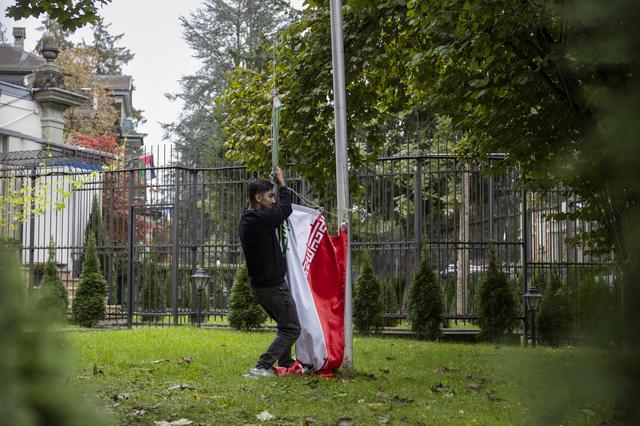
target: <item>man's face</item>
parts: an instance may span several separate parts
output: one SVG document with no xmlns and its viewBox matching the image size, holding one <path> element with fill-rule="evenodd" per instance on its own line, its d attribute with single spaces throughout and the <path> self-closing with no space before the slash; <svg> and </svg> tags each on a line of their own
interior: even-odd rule
<svg viewBox="0 0 640 426">
<path fill-rule="evenodd" d="M 274 194 L 273 190 L 268 190 L 268 191 L 261 193 L 256 194 L 255 196 L 258 208 L 270 208 L 275 206 L 277 202 Z"/>
</svg>

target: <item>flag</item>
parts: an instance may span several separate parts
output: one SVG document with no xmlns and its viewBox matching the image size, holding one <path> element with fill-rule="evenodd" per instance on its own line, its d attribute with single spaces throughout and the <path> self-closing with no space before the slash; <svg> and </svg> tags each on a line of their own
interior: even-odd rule
<svg viewBox="0 0 640 426">
<path fill-rule="evenodd" d="M 288 220 L 288 243 L 285 253 L 288 267 L 287 278 L 296 305 L 301 327 L 301 333 L 296 343 L 296 359 L 304 364 L 313 366 L 315 372 L 321 374 L 329 374 L 342 364 L 344 353 L 344 318 L 346 259 L 346 229 L 341 229 L 339 236 L 329 236 L 323 215 L 317 210 L 293 204 L 293 211 Z"/>
<path fill-rule="evenodd" d="M 138 158 L 138 168 L 146 168 L 150 169 L 149 180 L 156 178 L 153 154 L 149 155 Z M 140 173 L 140 180 L 142 181 L 146 180 L 146 170 L 142 170 Z"/>
</svg>

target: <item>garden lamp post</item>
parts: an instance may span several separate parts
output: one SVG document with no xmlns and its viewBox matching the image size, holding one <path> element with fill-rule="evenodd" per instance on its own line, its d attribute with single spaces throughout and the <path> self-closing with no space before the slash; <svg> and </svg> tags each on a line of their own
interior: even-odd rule
<svg viewBox="0 0 640 426">
<path fill-rule="evenodd" d="M 210 277 L 203 268 L 198 268 L 191 278 L 198 292 L 198 306 L 197 319 L 198 327 L 202 326 L 201 325 L 202 319 L 201 311 L 202 307 L 202 293 L 206 290 Z"/>
<path fill-rule="evenodd" d="M 538 290 L 536 286 L 530 287 L 524 295 L 525 303 L 528 311 L 532 311 L 532 333 L 531 331 L 532 344 L 535 348 L 537 339 L 535 326 L 536 320 L 536 313 L 539 305 L 543 296 Z"/>
</svg>

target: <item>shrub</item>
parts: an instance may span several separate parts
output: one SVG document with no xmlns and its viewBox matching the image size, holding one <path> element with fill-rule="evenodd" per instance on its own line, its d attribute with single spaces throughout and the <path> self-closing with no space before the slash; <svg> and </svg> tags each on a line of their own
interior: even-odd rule
<svg viewBox="0 0 640 426">
<path fill-rule="evenodd" d="M 355 327 L 360 333 L 367 334 L 380 329 L 383 325 L 383 313 L 384 307 L 381 301 L 381 287 L 373 272 L 370 256 L 365 256 L 361 274 L 356 282 L 353 300 L 353 322 Z"/>
<path fill-rule="evenodd" d="M 480 338 L 488 340 L 498 341 L 515 326 L 516 306 L 513 293 L 506 275 L 498 269 L 498 267 L 493 247 L 489 246 L 489 266 L 479 292 L 479 315 L 478 322 L 481 329 Z"/>
<path fill-rule="evenodd" d="M 440 327 L 443 322 L 444 303 L 442 290 L 438 279 L 431 267 L 426 250 L 424 250 L 420 264 L 412 282 L 409 294 L 409 320 L 411 324 L 411 329 L 416 333 L 419 338 L 423 338 L 435 340 L 440 337 L 441 332 Z"/>
<path fill-rule="evenodd" d="M 583 281 L 578 284 L 577 289 L 577 304 L 576 321 L 578 330 L 581 334 L 585 341 L 591 344 L 604 345 L 608 344 L 612 339 L 614 332 L 615 322 L 613 293 L 607 283 L 599 280 L 595 274 L 585 274 Z"/>
<path fill-rule="evenodd" d="M 392 313 L 396 313 L 400 311 L 400 304 L 399 300 L 401 296 L 404 283 L 401 278 L 397 278 L 389 277 L 382 281 L 383 299 L 384 312 Z M 400 320 L 395 318 L 384 318 L 384 326 L 392 327 L 397 326 L 400 322 Z"/>
<path fill-rule="evenodd" d="M 257 302 L 251 289 L 247 270 L 245 265 L 241 265 L 238 269 L 234 277 L 233 285 L 230 293 L 229 312 L 229 323 L 232 327 L 242 331 L 247 331 L 258 328 L 267 320 L 267 315 L 262 308 Z"/>
<path fill-rule="evenodd" d="M 100 272 L 100 266 L 96 251 L 96 243 L 94 235 L 90 235 L 84 253 L 84 260 L 80 280 L 72 306 L 73 319 L 78 324 L 85 327 L 92 327 L 101 319 L 105 317 L 106 305 L 105 301 L 106 293 L 106 281 Z"/>
<path fill-rule="evenodd" d="M 26 297 L 24 277 L 20 271 L 18 256 L 16 250 L 5 245 L 0 236 L 0 379 L 2 383 L 0 387 L 0 415 L 1 423 L 7 425 L 56 425 L 79 426 L 88 424 L 95 426 L 111 424 L 106 414 L 82 396 L 68 383 L 68 379 L 78 373 L 72 362 L 71 354 L 67 352 L 68 342 L 58 333 L 49 333 L 27 302 Z"/>
<path fill-rule="evenodd" d="M 144 313 L 164 312 L 167 306 L 167 290 L 164 281 L 158 271 L 158 267 L 156 261 L 152 259 L 148 259 L 144 264 L 143 268 L 144 274 L 142 278 L 142 286 L 140 290 L 140 305 Z M 162 315 L 142 315 L 142 321 L 158 321 L 162 319 Z"/>
<path fill-rule="evenodd" d="M 62 281 L 59 276 L 55 261 L 55 242 L 51 239 L 49 250 L 49 258 L 44 269 L 44 274 L 39 287 L 37 303 L 38 313 L 55 322 L 65 322 L 66 320 L 68 305 L 68 297 L 66 289 Z"/>
<path fill-rule="evenodd" d="M 552 274 L 546 285 L 544 292 L 544 296 L 540 305 L 536 318 L 537 333 L 542 343 L 555 346 L 558 346 L 561 340 L 565 340 L 569 336 L 572 326 L 572 321 L 571 304 L 565 287 L 562 283 L 560 279 L 556 274 Z"/>
</svg>

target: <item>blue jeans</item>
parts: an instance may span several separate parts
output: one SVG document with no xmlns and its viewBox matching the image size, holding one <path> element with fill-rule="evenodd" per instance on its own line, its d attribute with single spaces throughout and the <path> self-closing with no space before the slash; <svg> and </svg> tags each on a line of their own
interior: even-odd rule
<svg viewBox="0 0 640 426">
<path fill-rule="evenodd" d="M 261 355 L 256 367 L 261 368 L 270 369 L 277 361 L 279 366 L 290 366 L 293 361 L 291 355 L 291 348 L 300 334 L 301 330 L 295 304 L 288 286 L 283 280 L 280 284 L 264 287 L 252 287 L 252 290 L 259 304 L 263 307 L 266 312 L 277 324 L 277 333 L 275 338 L 265 353 Z"/>
</svg>

